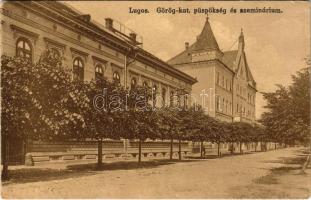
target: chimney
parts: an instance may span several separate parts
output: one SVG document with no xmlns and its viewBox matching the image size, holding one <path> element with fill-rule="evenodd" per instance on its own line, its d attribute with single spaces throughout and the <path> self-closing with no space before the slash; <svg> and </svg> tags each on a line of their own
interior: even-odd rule
<svg viewBox="0 0 311 200">
<path fill-rule="evenodd" d="M 113 30 L 113 19 L 109 18 L 105 18 L 105 24 L 107 29 L 112 30 Z"/>
<path fill-rule="evenodd" d="M 129 34 L 130 38 L 133 42 L 136 42 L 136 38 L 137 34 L 133 32 Z"/>
<path fill-rule="evenodd" d="M 189 42 L 185 42 L 185 49 L 188 50 L 189 46 Z"/>
</svg>

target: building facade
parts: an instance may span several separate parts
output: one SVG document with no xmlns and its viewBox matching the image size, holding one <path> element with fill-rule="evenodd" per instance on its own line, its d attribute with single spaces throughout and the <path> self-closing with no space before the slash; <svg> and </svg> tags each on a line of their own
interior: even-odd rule
<svg viewBox="0 0 311 200">
<path fill-rule="evenodd" d="M 2 34 L 1 49 L 3 55 L 12 56 L 20 56 L 28 58 L 33 62 L 38 61 L 43 52 L 48 49 L 52 51 L 54 55 L 62 57 L 62 64 L 73 71 L 73 78 L 85 81 L 89 81 L 97 76 L 102 76 L 111 81 L 116 81 L 128 88 L 136 84 L 148 86 L 153 88 L 156 99 L 156 106 L 168 105 L 171 101 L 171 99 L 181 94 L 187 94 L 191 92 L 191 87 L 196 81 L 194 78 L 175 68 L 143 49 L 137 34 L 126 27 L 116 28 L 117 22 L 110 18 L 105 19 L 105 24 L 99 24 L 92 20 L 90 14 L 84 14 L 63 3 L 57 2 L 5 2 L 1 10 L 1 22 Z M 187 99 L 181 99 L 180 104 L 187 105 L 190 103 Z"/>
<path fill-rule="evenodd" d="M 18 1 L 14 2 L 5 2 L 1 9 L 1 54 L 12 57 L 17 56 L 26 58 L 35 63 L 39 60 L 41 56 L 46 50 L 50 50 L 54 56 L 62 59 L 63 66 L 72 70 L 72 78 L 84 81 L 89 81 L 99 76 L 104 77 L 111 81 L 115 81 L 127 88 L 137 85 L 147 86 L 153 89 L 154 101 L 153 99 L 154 106 L 158 107 L 176 103 L 176 99 L 179 99 L 178 106 L 187 106 L 191 103 L 183 94 L 190 94 L 192 86 L 196 81 L 194 78 L 175 68 L 148 52 L 142 48 L 142 41 L 136 33 L 125 27 L 120 28 L 116 28 L 117 22 L 110 18 L 105 19 L 105 24 L 99 24 L 92 20 L 90 15 L 81 13 L 78 11 L 63 3 L 45 1 L 27 2 Z M 26 149 L 24 141 L 17 140 L 11 145 L 16 148 L 10 148 L 9 157 L 10 162 L 15 163 L 23 163 L 26 153 L 30 151 Z M 46 152 L 42 154 L 49 160 L 49 159 Z"/>
<path fill-rule="evenodd" d="M 197 78 L 198 82 L 193 86 L 191 96 L 192 102 L 200 104 L 205 110 L 207 114 L 220 120 L 229 122 L 240 121 L 253 123 L 255 119 L 255 112 L 256 84 L 249 67 L 244 49 L 245 45 L 243 32 L 242 31 L 238 39 L 238 49 L 230 51 L 221 51 L 212 30 L 208 17 L 207 18 L 204 27 L 201 33 L 197 38 L 196 42 L 191 45 L 186 42 L 184 51 L 169 60 L 168 63 L 172 65 L 176 68 L 192 76 Z"/>
</svg>

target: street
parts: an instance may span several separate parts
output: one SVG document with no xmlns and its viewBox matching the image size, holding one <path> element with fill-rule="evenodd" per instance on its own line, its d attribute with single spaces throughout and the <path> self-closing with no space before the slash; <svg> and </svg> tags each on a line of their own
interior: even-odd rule
<svg viewBox="0 0 311 200">
<path fill-rule="evenodd" d="M 115 168 L 111 167 L 104 170 L 97 171 L 88 169 L 75 167 L 73 164 L 66 169 L 58 168 L 60 175 L 55 178 L 48 176 L 49 171 L 39 179 L 25 179 L 25 181 L 4 183 L 2 190 L 2 197 L 5 198 L 306 198 L 310 196 L 310 168 L 306 170 L 307 174 L 302 175 L 298 174 L 301 165 L 298 161 L 302 158 L 300 149 L 296 148 L 288 148 L 262 152 L 258 152 L 249 154 L 229 156 L 223 158 L 186 160 L 181 162 L 164 162 L 160 164 L 148 165 L 146 167 L 136 168 L 132 166 Z M 69 176 L 65 171 L 71 169 Z M 36 166 L 33 170 L 40 170 Z"/>
</svg>

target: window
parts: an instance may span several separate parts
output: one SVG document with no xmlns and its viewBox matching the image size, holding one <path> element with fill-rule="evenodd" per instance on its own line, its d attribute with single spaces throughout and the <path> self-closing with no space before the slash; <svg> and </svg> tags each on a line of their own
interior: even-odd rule
<svg viewBox="0 0 311 200">
<path fill-rule="evenodd" d="M 59 59 L 61 56 L 60 52 L 58 52 L 60 51 L 55 48 L 51 48 L 50 51 L 52 58 L 57 59 Z"/>
<path fill-rule="evenodd" d="M 74 80 L 76 80 L 83 81 L 84 79 L 84 65 L 82 59 L 79 57 L 78 57 L 74 59 L 73 66 L 73 70 Z"/>
<path fill-rule="evenodd" d="M 219 102 L 219 96 L 216 96 L 216 111 L 217 111 L 221 110 L 219 108 L 220 104 L 219 106 L 220 103 Z"/>
<path fill-rule="evenodd" d="M 228 89 L 228 80 L 226 78 L 226 83 L 225 88 Z"/>
<path fill-rule="evenodd" d="M 216 80 L 216 84 L 219 85 L 219 72 L 217 72 Z"/>
<path fill-rule="evenodd" d="M 113 81 L 116 83 L 120 83 L 120 76 L 118 72 L 114 72 L 113 75 Z"/>
<path fill-rule="evenodd" d="M 184 108 L 187 109 L 188 109 L 188 94 L 185 94 L 184 97 Z"/>
<path fill-rule="evenodd" d="M 171 91 L 170 94 L 170 106 L 173 106 L 174 104 L 174 91 Z"/>
<path fill-rule="evenodd" d="M 177 99 L 177 103 L 178 107 L 181 107 L 181 95 L 178 94 Z"/>
<path fill-rule="evenodd" d="M 99 79 L 103 78 L 103 69 L 102 65 L 98 64 L 97 64 L 95 68 L 95 79 Z"/>
<path fill-rule="evenodd" d="M 229 105 L 229 114 L 232 114 L 232 102 L 230 102 Z"/>
<path fill-rule="evenodd" d="M 153 107 L 157 106 L 156 105 L 157 100 L 156 102 L 157 99 L 156 98 L 157 92 L 157 86 L 154 84 L 152 88 L 152 93 L 153 103 Z"/>
<path fill-rule="evenodd" d="M 164 88 L 162 88 L 162 103 L 163 101 L 162 106 L 164 107 L 166 103 L 166 89 Z"/>
<path fill-rule="evenodd" d="M 143 87 L 147 88 L 148 86 L 148 84 L 145 80 L 143 83 Z"/>
<path fill-rule="evenodd" d="M 31 61 L 32 59 L 32 52 L 31 43 L 25 38 L 20 38 L 17 40 L 16 47 L 16 56 L 23 58 L 25 58 Z"/>
<path fill-rule="evenodd" d="M 224 76 L 222 76 L 222 87 L 224 87 Z"/>
<path fill-rule="evenodd" d="M 232 85 L 230 80 L 229 85 L 229 90 L 232 91 Z"/>
<path fill-rule="evenodd" d="M 131 87 L 132 89 L 136 87 L 137 83 L 137 81 L 135 77 L 134 76 L 131 80 Z"/>
</svg>

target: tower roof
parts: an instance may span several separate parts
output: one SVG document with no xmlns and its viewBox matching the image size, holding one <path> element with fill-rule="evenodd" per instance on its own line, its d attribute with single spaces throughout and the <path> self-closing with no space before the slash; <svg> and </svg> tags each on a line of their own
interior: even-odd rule
<svg viewBox="0 0 311 200">
<path fill-rule="evenodd" d="M 204 27 L 202 31 L 198 37 L 197 36 L 197 41 L 195 42 L 193 50 L 195 51 L 198 50 L 205 50 L 212 49 L 219 50 L 219 47 L 215 37 L 211 28 L 209 21 L 207 16 L 206 21 Z"/>
<path fill-rule="evenodd" d="M 197 51 L 208 50 L 216 50 L 220 52 L 222 51 L 220 50 L 217 42 L 212 30 L 212 29 L 207 16 L 206 21 L 201 33 L 200 34 L 197 38 L 196 42 L 191 45 L 182 52 L 179 54 L 168 60 L 167 62 L 172 65 L 178 64 L 191 62 L 192 57 L 191 56 L 192 53 Z"/>
</svg>

